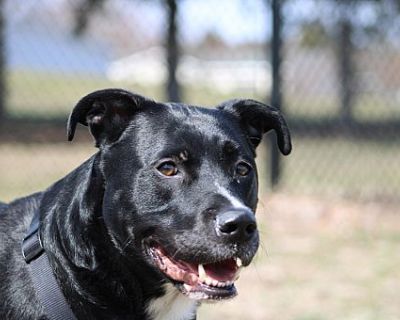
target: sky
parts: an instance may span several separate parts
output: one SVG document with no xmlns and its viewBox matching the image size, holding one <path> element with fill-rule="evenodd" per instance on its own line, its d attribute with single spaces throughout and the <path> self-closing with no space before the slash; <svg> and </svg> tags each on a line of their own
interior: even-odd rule
<svg viewBox="0 0 400 320">
<path fill-rule="evenodd" d="M 271 19 L 264 0 L 254 0 L 250 1 L 236 0 L 222 0 L 218 1 L 206 0 L 184 0 L 181 5 L 180 10 L 182 22 L 182 34 L 185 39 L 192 40 L 200 40 L 204 35 L 204 30 L 210 30 L 216 33 L 227 42 L 233 44 L 244 42 L 264 42 L 270 32 Z"/>
<path fill-rule="evenodd" d="M 107 50 L 97 50 L 94 44 L 80 43 L 82 39 L 78 41 L 71 36 L 71 27 L 58 30 L 61 18 L 67 15 L 61 8 L 69 8 L 70 14 L 73 7 L 81 0 L 5 0 L 8 30 L 13 30 L 14 34 L 8 36 L 9 61 L 23 61 L 32 65 L 48 65 L 52 68 L 63 61 L 66 66 L 60 65 L 59 68 L 71 68 L 75 63 L 82 62 L 75 67 L 80 68 L 82 64 L 88 69 L 93 61 L 94 68 L 98 65 L 105 65 L 109 59 L 119 56 L 108 52 L 112 45 L 106 41 L 101 45 Z M 272 26 L 271 13 L 266 0 L 179 0 L 179 18 L 180 34 L 183 45 L 199 42 L 210 32 L 218 35 L 228 44 L 233 45 L 251 42 L 263 43 L 270 37 Z M 165 33 L 165 8 L 160 5 L 161 0 L 106 0 L 105 12 L 114 12 L 116 19 L 115 23 L 123 30 L 126 25 L 133 29 L 140 27 L 143 38 L 151 36 L 158 39 Z M 332 8 L 327 0 L 321 0 L 317 6 L 313 0 L 287 0 L 284 13 L 285 17 L 286 32 L 295 36 L 298 25 L 295 20 L 313 19 L 319 17 L 328 23 L 335 20 L 331 14 Z M 367 25 L 376 21 L 376 11 L 367 5 L 359 8 L 357 15 L 353 17 L 359 24 Z M 31 25 L 27 25 L 26 20 L 40 24 L 42 19 L 44 23 L 38 33 Z M 59 8 L 55 11 L 60 16 L 54 17 L 48 8 Z M 34 12 L 33 19 L 24 19 Z M 85 40 L 90 41 L 95 39 L 89 35 Z M 34 55 L 40 46 L 40 55 Z M 89 46 L 92 51 L 85 50 L 85 45 Z M 106 37 L 100 32 L 100 40 Z M 61 59 L 59 52 L 62 52 L 65 58 Z M 102 51 L 106 51 L 101 57 L 98 53 Z M 50 16 L 44 24 L 46 14 Z M 137 41 L 129 37 L 127 41 Z M 124 52 L 125 56 L 131 52 Z M 75 60 L 71 57 L 80 57 Z"/>
<path fill-rule="evenodd" d="M 207 32 L 211 31 L 217 34 L 226 41 L 234 44 L 243 42 L 256 41 L 260 42 L 264 41 L 270 30 L 270 16 L 266 7 L 265 0 L 218 0 L 181 0 L 179 10 L 179 21 L 181 24 L 181 35 L 185 41 L 194 42 L 201 40 Z M 109 0 L 106 1 L 107 5 L 127 16 L 136 17 L 135 12 L 139 9 L 146 21 L 140 21 L 152 26 L 147 30 L 150 32 L 159 31 L 163 29 L 165 25 L 165 11 L 163 7 L 159 5 L 160 1 Z M 39 1 L 33 0 L 6 0 L 6 12 L 11 23 L 21 21 L 32 10 L 37 10 L 37 6 L 49 6 L 53 7 L 62 5 L 68 3 L 73 5 L 80 2 L 76 0 L 43 0 Z"/>
<path fill-rule="evenodd" d="M 272 18 L 269 8 L 269 0 L 179 0 L 179 18 L 182 39 L 189 42 L 196 42 L 200 40 L 209 32 L 215 33 L 228 43 L 235 44 L 246 42 L 263 42 L 268 39 L 271 33 Z M 147 32 L 161 32 L 165 27 L 165 9 L 161 4 L 163 0 L 105 0 L 107 10 L 115 10 L 129 18 L 137 19 L 133 23 L 149 25 Z M 333 8 L 330 1 L 322 0 L 315 4 L 318 1 L 308 0 L 287 0 L 284 8 L 285 20 L 289 22 L 286 26 L 286 32 L 295 32 L 296 24 L 291 25 L 290 21 L 320 18 L 327 24 L 335 22 Z M 32 10 L 36 10 L 41 6 L 57 7 L 67 4 L 72 7 L 80 3 L 80 0 L 6 0 L 6 11 L 11 22 L 20 20 Z M 376 22 L 376 11 L 371 4 L 367 4 L 358 7 L 357 13 L 349 12 L 350 17 L 360 25 L 367 25 Z M 139 18 L 136 12 L 140 11 Z"/>
</svg>

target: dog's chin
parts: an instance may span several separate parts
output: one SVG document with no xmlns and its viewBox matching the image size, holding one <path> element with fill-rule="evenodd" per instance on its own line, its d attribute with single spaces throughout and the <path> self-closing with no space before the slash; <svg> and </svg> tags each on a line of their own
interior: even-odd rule
<svg viewBox="0 0 400 320">
<path fill-rule="evenodd" d="M 158 245 L 147 246 L 148 253 L 156 267 L 185 295 L 194 300 L 206 301 L 210 302 L 214 301 L 230 299 L 237 295 L 237 291 L 234 282 L 238 279 L 242 264 L 240 258 L 235 257 L 211 263 L 200 263 L 178 260 L 168 255 L 164 249 Z"/>
</svg>

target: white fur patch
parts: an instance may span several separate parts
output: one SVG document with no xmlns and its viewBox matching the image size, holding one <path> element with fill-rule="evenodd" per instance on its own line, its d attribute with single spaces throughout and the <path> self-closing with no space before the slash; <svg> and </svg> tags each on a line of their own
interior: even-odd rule
<svg viewBox="0 0 400 320">
<path fill-rule="evenodd" d="M 232 195 L 228 190 L 216 183 L 217 184 L 215 184 L 218 189 L 218 193 L 219 193 L 231 202 L 232 206 L 239 209 L 250 209 L 237 198 Z"/>
<path fill-rule="evenodd" d="M 197 309 L 197 305 L 196 301 L 190 299 L 184 295 L 176 288 L 172 284 L 168 283 L 164 285 L 165 293 L 164 295 L 158 298 L 151 300 L 147 307 L 146 311 L 149 316 L 152 320 L 186 320 L 191 319 L 194 315 Z"/>
</svg>

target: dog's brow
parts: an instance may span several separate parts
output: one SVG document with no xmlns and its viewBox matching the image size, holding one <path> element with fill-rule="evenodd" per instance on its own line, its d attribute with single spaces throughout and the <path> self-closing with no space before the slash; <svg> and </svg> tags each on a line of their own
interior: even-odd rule
<svg viewBox="0 0 400 320">
<path fill-rule="evenodd" d="M 159 154 L 158 154 L 157 158 L 161 158 L 159 159 L 166 158 L 172 158 L 177 161 L 180 161 L 184 162 L 189 160 L 190 156 L 190 152 L 185 148 L 175 148 L 173 149 L 169 149 L 165 150 Z"/>
<path fill-rule="evenodd" d="M 235 142 L 228 140 L 223 143 L 223 151 L 227 153 L 233 153 L 238 152 L 240 148 L 239 147 Z"/>
<path fill-rule="evenodd" d="M 183 161 L 187 161 L 189 157 L 189 152 L 187 150 L 183 150 L 183 151 L 179 153 L 179 158 Z"/>
</svg>

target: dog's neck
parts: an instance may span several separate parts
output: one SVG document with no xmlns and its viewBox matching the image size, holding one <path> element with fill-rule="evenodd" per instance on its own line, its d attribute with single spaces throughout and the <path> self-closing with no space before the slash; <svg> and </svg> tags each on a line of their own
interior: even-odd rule
<svg viewBox="0 0 400 320">
<path fill-rule="evenodd" d="M 146 319 L 146 301 L 151 301 L 163 295 L 164 291 L 158 278 L 152 274 L 148 277 L 137 279 L 135 274 L 145 274 L 147 268 L 142 261 L 135 261 L 134 264 L 116 250 L 107 232 L 102 216 L 102 201 L 104 190 L 104 180 L 98 165 L 100 156 L 98 153 L 67 176 L 48 189 L 42 199 L 42 212 L 48 213 L 43 219 L 41 234 L 43 244 L 52 265 L 63 290 L 78 317 L 84 319 L 132 319 L 129 314 L 144 314 L 140 319 Z"/>
</svg>

